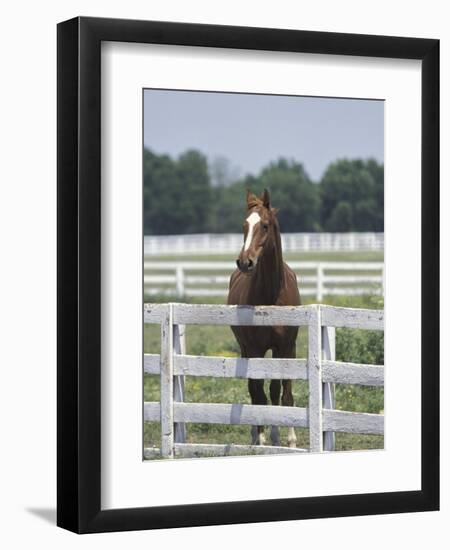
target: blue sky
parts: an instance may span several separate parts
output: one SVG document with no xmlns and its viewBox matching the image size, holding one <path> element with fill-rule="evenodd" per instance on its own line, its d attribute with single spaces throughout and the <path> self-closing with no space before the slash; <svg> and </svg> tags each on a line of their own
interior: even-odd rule
<svg viewBox="0 0 450 550">
<path fill-rule="evenodd" d="M 310 176 L 315 180 L 319 180 L 329 163 L 339 158 L 373 158 L 384 163 L 384 102 L 376 100 L 345 99 L 204 92 L 193 92 L 158 90 L 145 90 L 144 95 L 144 145 L 159 154 L 164 153 L 174 156 L 193 148 L 202 151 L 210 162 L 219 157 L 226 157 L 239 175 L 256 174 L 271 161 L 284 157 L 301 162 Z"/>
</svg>

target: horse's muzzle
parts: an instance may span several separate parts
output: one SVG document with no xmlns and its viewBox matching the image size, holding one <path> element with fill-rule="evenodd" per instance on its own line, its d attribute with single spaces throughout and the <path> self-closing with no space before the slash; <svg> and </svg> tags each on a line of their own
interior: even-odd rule
<svg viewBox="0 0 450 550">
<path fill-rule="evenodd" d="M 236 261 L 236 264 L 238 268 L 241 272 L 246 273 L 252 271 L 254 267 L 254 263 L 249 257 L 245 260 L 241 260 L 239 257 Z"/>
</svg>

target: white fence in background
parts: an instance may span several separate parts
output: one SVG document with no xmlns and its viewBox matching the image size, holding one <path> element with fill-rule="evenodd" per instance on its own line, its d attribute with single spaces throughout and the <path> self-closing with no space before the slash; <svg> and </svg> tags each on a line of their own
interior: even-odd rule
<svg viewBox="0 0 450 550">
<path fill-rule="evenodd" d="M 242 247 L 243 239 L 242 234 L 193 234 L 185 235 L 144 236 L 144 256 L 179 255 L 202 255 L 235 253 Z M 364 232 L 353 232 L 351 233 L 282 233 L 282 251 L 289 252 L 328 251 L 347 251 L 384 250 L 384 233 Z"/>
<path fill-rule="evenodd" d="M 146 295 L 159 295 L 183 297 L 202 296 L 227 296 L 230 274 L 237 268 L 233 262 L 182 262 L 169 262 L 145 260 L 144 265 L 144 287 Z M 302 296 L 316 296 L 318 301 L 322 301 L 325 295 L 339 295 L 384 294 L 384 264 L 380 262 L 288 262 L 297 274 L 300 292 Z"/>
<path fill-rule="evenodd" d="M 144 402 L 144 421 L 161 422 L 161 446 L 144 448 L 144 458 L 158 456 L 170 458 L 178 456 L 225 455 L 239 453 L 319 452 L 335 450 L 334 433 L 339 432 L 383 435 L 384 431 L 384 415 L 335 410 L 334 383 L 384 386 L 384 366 L 340 362 L 335 360 L 335 327 L 343 327 L 384 331 L 384 313 L 380 310 L 355 309 L 316 305 L 291 307 L 261 306 L 234 306 L 179 304 L 144 304 L 144 323 L 161 324 L 161 354 L 144 354 L 144 373 L 160 375 L 160 402 Z M 194 356 L 185 355 L 184 326 L 195 325 L 264 326 L 284 325 L 308 327 L 308 359 L 237 358 Z M 212 403 L 184 403 L 184 379 L 185 375 L 228 378 L 299 379 L 309 381 L 309 403 L 307 408 L 282 406 Z M 294 449 L 286 447 L 222 444 L 186 444 L 186 423 L 195 423 L 284 426 L 309 428 L 309 449 Z"/>
</svg>

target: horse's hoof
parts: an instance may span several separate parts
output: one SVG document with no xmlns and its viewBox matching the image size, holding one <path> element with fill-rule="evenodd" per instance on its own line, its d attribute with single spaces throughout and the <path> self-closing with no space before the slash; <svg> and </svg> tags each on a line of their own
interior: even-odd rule
<svg viewBox="0 0 450 550">
<path fill-rule="evenodd" d="M 297 438 L 295 433 L 294 428 L 290 427 L 288 432 L 288 436 L 287 441 L 288 439 L 288 447 L 292 448 L 296 448 Z"/>
</svg>

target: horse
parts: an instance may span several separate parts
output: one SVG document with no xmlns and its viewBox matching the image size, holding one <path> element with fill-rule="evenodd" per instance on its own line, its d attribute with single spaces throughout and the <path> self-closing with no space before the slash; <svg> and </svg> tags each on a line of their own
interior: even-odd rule
<svg viewBox="0 0 450 550">
<path fill-rule="evenodd" d="M 260 198 L 247 190 L 247 214 L 243 225 L 244 243 L 236 262 L 237 268 L 230 277 L 227 305 L 262 305 L 295 306 L 301 303 L 296 274 L 283 260 L 280 231 L 277 216 L 278 209 L 271 207 L 269 193 L 266 188 Z M 257 327 L 241 326 L 232 326 L 231 328 L 239 345 L 242 357 L 249 358 L 264 357 L 267 351 L 271 350 L 273 358 L 295 358 L 298 327 L 290 326 Z M 248 379 L 248 389 L 252 404 L 267 405 L 263 379 Z M 281 400 L 282 406 L 293 406 L 292 380 L 282 380 L 283 391 Z M 270 382 L 270 397 L 272 405 L 280 405 L 281 382 L 273 378 Z M 251 426 L 252 445 L 265 445 L 264 426 Z M 271 432 L 272 445 L 280 446 L 279 428 L 272 425 Z M 294 427 L 288 429 L 288 447 L 296 447 L 296 438 Z"/>
</svg>

